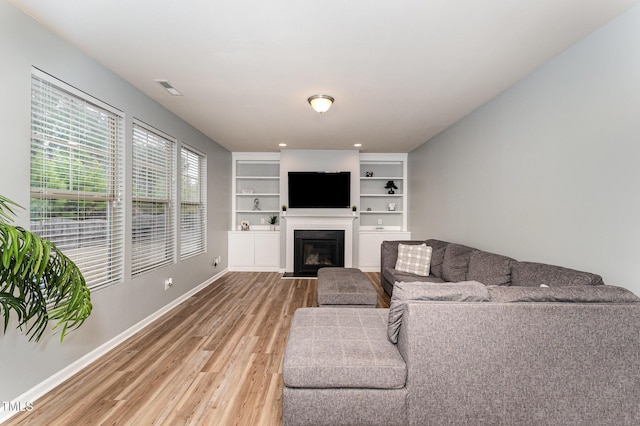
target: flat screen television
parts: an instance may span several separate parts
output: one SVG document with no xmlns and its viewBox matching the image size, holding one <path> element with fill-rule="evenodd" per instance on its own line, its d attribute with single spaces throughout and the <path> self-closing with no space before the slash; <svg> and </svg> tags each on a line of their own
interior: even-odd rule
<svg viewBox="0 0 640 426">
<path fill-rule="evenodd" d="M 315 172 L 297 171 L 288 173 L 288 203 L 290 208 L 346 208 L 350 207 L 350 172 Z"/>
</svg>

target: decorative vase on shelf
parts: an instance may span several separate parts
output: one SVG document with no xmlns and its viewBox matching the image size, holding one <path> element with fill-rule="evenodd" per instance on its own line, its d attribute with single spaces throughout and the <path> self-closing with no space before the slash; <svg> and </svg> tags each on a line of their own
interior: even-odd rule
<svg viewBox="0 0 640 426">
<path fill-rule="evenodd" d="M 385 189 L 388 189 L 388 194 L 395 194 L 394 189 L 398 189 L 393 180 L 388 180 L 385 186 Z"/>
</svg>

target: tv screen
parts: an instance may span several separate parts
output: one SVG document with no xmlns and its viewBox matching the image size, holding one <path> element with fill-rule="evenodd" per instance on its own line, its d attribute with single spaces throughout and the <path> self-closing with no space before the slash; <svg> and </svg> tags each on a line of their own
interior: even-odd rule
<svg viewBox="0 0 640 426">
<path fill-rule="evenodd" d="M 288 184 L 289 208 L 346 208 L 350 207 L 350 172 L 288 172 Z"/>
</svg>

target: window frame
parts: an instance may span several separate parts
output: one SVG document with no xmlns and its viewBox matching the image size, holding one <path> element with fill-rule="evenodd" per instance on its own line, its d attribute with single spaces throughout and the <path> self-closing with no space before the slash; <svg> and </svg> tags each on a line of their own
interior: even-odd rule
<svg viewBox="0 0 640 426">
<path fill-rule="evenodd" d="M 131 276 L 135 277 L 161 268 L 176 263 L 176 228 L 175 224 L 176 188 L 176 163 L 177 139 L 139 120 L 133 119 L 132 131 L 131 170 L 132 175 L 131 190 L 131 218 L 132 222 L 131 243 Z M 138 159 L 136 153 L 139 140 L 143 133 L 147 142 L 164 143 L 168 153 L 164 157 L 166 169 L 162 169 L 163 165 L 159 163 L 148 163 L 157 160 L 157 156 L 150 152 L 146 163 L 150 168 L 155 167 L 159 174 L 156 178 L 163 172 L 166 179 L 166 192 L 163 196 L 137 195 L 136 182 L 137 173 L 136 168 Z M 136 213 L 138 206 L 150 207 L 154 210 L 163 205 L 166 216 L 164 221 L 165 227 L 163 238 L 158 238 L 158 233 L 152 231 L 158 224 L 154 219 L 151 223 L 152 233 L 148 235 L 144 231 L 136 232 Z M 156 249 L 164 249 L 164 256 L 155 255 L 154 244 Z M 146 245 L 140 245 L 145 237 L 149 237 Z M 136 245 L 140 246 L 143 250 L 137 251 Z"/>
<path fill-rule="evenodd" d="M 208 252 L 207 251 L 207 156 L 199 151 L 188 145 L 183 143 L 180 150 L 180 250 L 180 259 L 182 260 Z M 192 159 L 196 158 L 198 166 L 197 174 L 198 184 L 198 200 L 192 199 L 185 200 L 185 184 L 188 177 L 195 178 L 193 174 L 187 174 L 184 162 L 185 154 Z M 193 208 L 194 206 L 199 212 L 199 221 L 198 225 L 200 232 L 193 238 L 186 239 L 187 235 L 192 236 L 184 231 L 191 222 L 185 219 L 185 207 Z M 191 159 L 188 164 L 191 164 Z"/>
<path fill-rule="evenodd" d="M 93 291 L 124 282 L 124 231 L 125 215 L 123 198 L 124 186 L 124 139 L 125 116 L 123 112 L 92 96 L 32 66 L 31 73 L 31 106 L 30 127 L 31 131 L 30 180 L 30 227 L 31 231 L 53 242 L 76 263 L 85 277 L 89 289 Z M 91 184 L 91 172 L 94 180 L 105 172 L 107 177 L 102 183 L 104 190 L 98 191 L 100 183 L 96 180 L 92 191 L 80 189 Z M 63 169 L 54 165 L 67 160 L 69 174 Z M 62 181 L 56 182 L 50 175 L 55 173 Z M 75 211 L 67 208 L 75 202 Z M 101 138 L 110 141 L 103 146 Z M 67 185 L 66 189 L 59 188 L 63 183 Z M 104 202 L 104 209 L 96 208 Z M 100 121 L 107 123 L 100 127 Z"/>
</svg>

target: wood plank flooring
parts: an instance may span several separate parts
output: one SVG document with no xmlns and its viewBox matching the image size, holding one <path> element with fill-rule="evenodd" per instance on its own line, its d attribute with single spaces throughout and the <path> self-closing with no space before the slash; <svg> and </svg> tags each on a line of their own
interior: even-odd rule
<svg viewBox="0 0 640 426">
<path fill-rule="evenodd" d="M 317 306 L 315 279 L 282 279 L 279 273 L 232 272 L 227 274 L 35 402 L 34 410 L 16 415 L 4 424 L 14 425 L 282 425 L 282 360 L 291 318 L 298 307 Z M 389 299 L 380 286 L 379 273 L 366 273 L 378 292 L 378 307 L 389 307 Z"/>
</svg>

